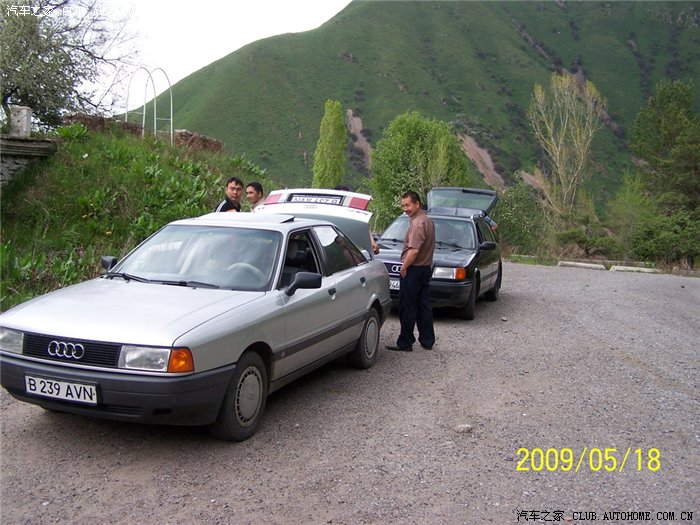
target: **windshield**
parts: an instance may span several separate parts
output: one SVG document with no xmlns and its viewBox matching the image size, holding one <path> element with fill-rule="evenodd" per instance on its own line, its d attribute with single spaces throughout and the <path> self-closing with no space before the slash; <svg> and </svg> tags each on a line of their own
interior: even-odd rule
<svg viewBox="0 0 700 525">
<path fill-rule="evenodd" d="M 476 246 L 473 223 L 467 220 L 457 220 L 446 218 L 430 217 L 435 227 L 436 243 L 438 247 L 451 247 L 474 250 Z M 378 242 L 402 242 L 407 230 L 409 222 L 407 216 L 403 215 L 395 220 L 383 233 Z"/>
<path fill-rule="evenodd" d="M 201 226 L 171 225 L 163 228 L 139 246 L 109 274 L 135 276 L 155 283 L 199 287 L 216 287 L 239 290 L 261 291 L 268 289 L 273 277 L 275 263 L 281 242 L 281 234 L 274 231 L 244 228 Z"/>
</svg>

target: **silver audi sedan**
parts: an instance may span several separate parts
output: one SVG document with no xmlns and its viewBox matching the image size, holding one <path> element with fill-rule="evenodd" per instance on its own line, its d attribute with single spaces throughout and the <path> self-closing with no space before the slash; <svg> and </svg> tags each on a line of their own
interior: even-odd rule
<svg viewBox="0 0 700 525">
<path fill-rule="evenodd" d="M 208 425 L 216 437 L 239 442 L 255 434 L 263 415 L 267 395 L 298 377 L 344 354 L 355 368 L 371 367 L 377 355 L 381 328 L 390 307 L 388 276 L 383 264 L 345 234 L 333 222 L 273 213 L 216 213 L 170 223 L 145 240 L 118 263 L 113 257 L 103 257 L 105 275 L 28 301 L 0 315 L 0 382 L 14 398 L 52 410 L 124 421 L 186 425 Z"/>
</svg>

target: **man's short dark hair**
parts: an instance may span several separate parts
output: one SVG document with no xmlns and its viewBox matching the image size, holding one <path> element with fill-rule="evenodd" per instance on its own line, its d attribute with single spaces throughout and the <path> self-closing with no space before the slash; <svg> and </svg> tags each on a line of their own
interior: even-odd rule
<svg viewBox="0 0 700 525">
<path fill-rule="evenodd" d="M 226 182 L 225 187 L 228 187 L 229 184 L 234 183 L 243 187 L 244 185 L 243 181 L 239 178 L 234 176 L 229 178 Z"/>
<path fill-rule="evenodd" d="M 261 183 L 256 181 L 252 182 L 251 182 L 246 185 L 246 188 L 251 187 L 257 192 L 263 194 L 263 187 Z"/>
<path fill-rule="evenodd" d="M 402 199 L 409 198 L 412 202 L 422 204 L 421 198 L 420 197 L 417 192 L 413 191 L 407 191 L 402 195 Z"/>
<path fill-rule="evenodd" d="M 345 185 L 338 185 L 334 187 L 335 190 L 344 191 L 352 191 L 349 186 Z"/>
</svg>

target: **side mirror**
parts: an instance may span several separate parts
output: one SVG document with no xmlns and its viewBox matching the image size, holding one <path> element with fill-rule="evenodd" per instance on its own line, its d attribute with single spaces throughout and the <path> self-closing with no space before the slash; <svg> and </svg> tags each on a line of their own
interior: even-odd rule
<svg viewBox="0 0 700 525">
<path fill-rule="evenodd" d="M 486 241 L 482 243 L 481 243 L 479 247 L 480 250 L 495 250 L 497 247 L 496 243 L 491 241 Z"/>
<path fill-rule="evenodd" d="M 321 287 L 322 281 L 321 275 L 317 273 L 307 272 L 298 272 L 294 277 L 292 281 L 287 288 L 285 288 L 284 292 L 287 296 L 291 296 L 295 293 L 297 289 L 317 289 Z"/>
<path fill-rule="evenodd" d="M 101 265 L 105 270 L 109 272 L 117 263 L 117 258 L 112 256 L 102 256 L 101 259 Z"/>
</svg>

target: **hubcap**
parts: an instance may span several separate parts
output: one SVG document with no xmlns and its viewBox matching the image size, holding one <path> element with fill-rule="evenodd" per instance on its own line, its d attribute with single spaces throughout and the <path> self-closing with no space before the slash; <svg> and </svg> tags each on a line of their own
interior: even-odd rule
<svg viewBox="0 0 700 525">
<path fill-rule="evenodd" d="M 239 380 L 236 395 L 236 415 L 241 425 L 245 426 L 251 423 L 255 417 L 259 409 L 262 395 L 262 379 L 259 374 L 258 370 L 254 367 L 249 367 L 244 372 Z"/>
<path fill-rule="evenodd" d="M 365 345 L 364 349 L 366 357 L 371 358 L 374 354 L 378 348 L 379 334 L 379 327 L 377 321 L 373 317 L 368 320 L 365 333 Z"/>
</svg>

